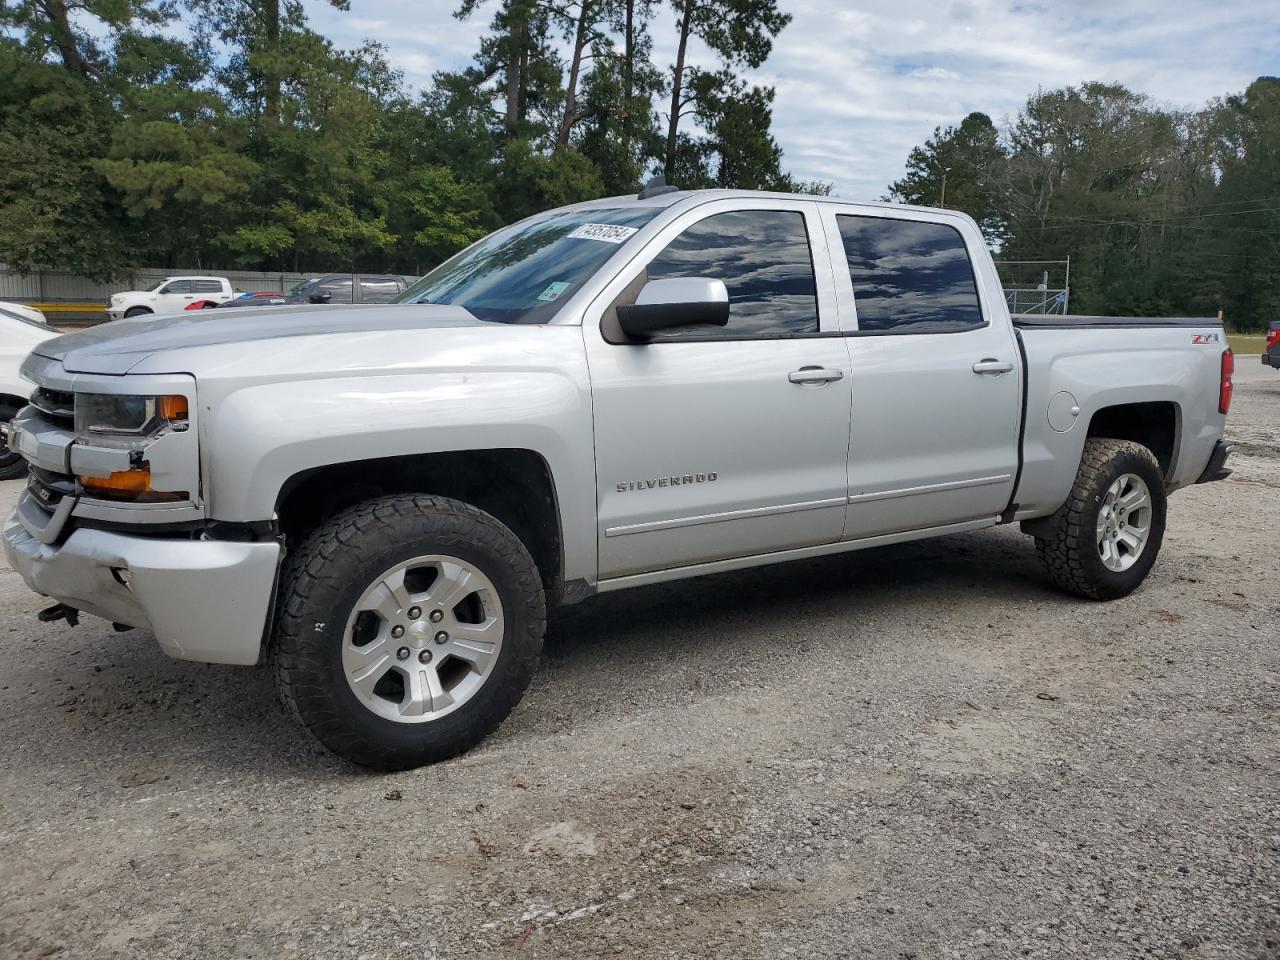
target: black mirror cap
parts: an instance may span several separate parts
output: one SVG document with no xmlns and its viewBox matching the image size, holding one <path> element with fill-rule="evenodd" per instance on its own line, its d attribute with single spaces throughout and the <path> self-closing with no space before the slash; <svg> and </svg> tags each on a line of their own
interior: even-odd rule
<svg viewBox="0 0 1280 960">
<path fill-rule="evenodd" d="M 730 315 L 730 305 L 727 301 L 715 302 L 701 302 L 617 305 L 616 309 L 620 328 L 630 337 L 637 340 L 648 340 L 659 331 L 677 327 L 699 325 L 727 326 Z"/>
<path fill-rule="evenodd" d="M 321 293 L 314 293 L 309 296 L 309 302 L 313 304 L 326 304 L 330 302 L 332 298 L 332 294 L 328 292 Z"/>
</svg>

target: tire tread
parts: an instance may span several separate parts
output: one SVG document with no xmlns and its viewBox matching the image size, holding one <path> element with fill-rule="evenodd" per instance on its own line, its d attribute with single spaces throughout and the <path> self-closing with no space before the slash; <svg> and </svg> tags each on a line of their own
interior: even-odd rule
<svg viewBox="0 0 1280 960">
<path fill-rule="evenodd" d="M 1132 441 L 1108 438 L 1091 438 L 1086 441 L 1077 474 L 1067 501 L 1053 516 L 1055 531 L 1051 538 L 1035 537 L 1037 556 L 1047 575 L 1060 589 L 1096 600 L 1113 599 L 1117 594 L 1093 576 L 1084 561 L 1086 551 L 1096 550 L 1092 525 L 1089 521 L 1093 506 L 1090 500 L 1103 477 L 1117 458 L 1130 454 L 1147 461 L 1154 472 L 1159 476 L 1159 466 L 1154 455 L 1147 447 Z"/>
<path fill-rule="evenodd" d="M 379 497 L 348 509 L 317 528 L 297 550 L 289 552 L 282 567 L 276 621 L 266 657 L 280 698 L 287 711 L 331 750 L 359 764 L 383 770 L 403 769 L 443 760 L 467 751 L 496 728 L 520 700 L 536 666 L 546 622 L 545 600 L 538 569 L 522 542 L 494 517 L 464 502 L 438 496 L 413 494 Z M 504 637 L 503 656 L 515 658 L 509 669 L 495 671 L 485 683 L 504 682 L 503 688 L 489 691 L 485 701 L 495 708 L 480 711 L 475 723 L 458 724 L 454 713 L 425 725 L 433 735 L 416 748 L 390 744 L 362 734 L 343 718 L 323 689 L 326 666 L 318 625 L 307 617 L 324 593 L 336 594 L 349 584 L 343 570 L 423 522 L 466 530 L 432 537 L 432 551 L 447 552 L 452 544 L 480 544 L 497 554 L 513 574 L 526 605 L 525 617 L 507 617 L 510 623 L 522 622 L 526 637 Z"/>
</svg>

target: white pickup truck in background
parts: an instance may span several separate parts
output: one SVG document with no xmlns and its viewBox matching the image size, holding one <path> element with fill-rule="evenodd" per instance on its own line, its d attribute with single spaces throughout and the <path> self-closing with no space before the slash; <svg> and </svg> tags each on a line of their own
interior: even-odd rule
<svg viewBox="0 0 1280 960">
<path fill-rule="evenodd" d="M 173 657 L 225 663 L 271 662 L 284 702 L 322 742 L 353 761 L 388 770 L 435 761 L 465 750 L 498 725 L 520 699 L 538 659 L 548 608 L 603 591 L 1021 521 L 1054 584 L 1092 599 L 1123 597 L 1144 580 L 1161 548 L 1169 492 L 1226 476 L 1224 433 L 1233 360 L 1216 320 L 1009 316 L 992 259 L 971 219 L 950 211 L 746 192 L 657 189 L 538 214 L 479 241 L 414 284 L 397 305 L 219 311 L 213 316 L 130 320 L 39 344 L 23 369 L 38 389 L 10 428 L 10 445 L 30 462 L 33 477 L 3 535 L 7 559 L 33 589 L 57 600 L 44 616 L 74 621 L 81 611 L 151 631 Z"/>
<path fill-rule="evenodd" d="M 236 294 L 229 280 L 225 277 L 203 276 L 176 276 L 165 278 L 145 291 L 126 291 L 110 296 L 107 306 L 108 319 L 112 320 L 143 315 L 175 313 L 186 309 L 191 303 L 200 300 L 222 303 L 233 299 Z"/>
</svg>

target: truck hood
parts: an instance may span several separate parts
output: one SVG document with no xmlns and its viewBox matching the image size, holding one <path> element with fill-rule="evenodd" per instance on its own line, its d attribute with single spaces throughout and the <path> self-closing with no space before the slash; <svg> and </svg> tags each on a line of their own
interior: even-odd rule
<svg viewBox="0 0 1280 960">
<path fill-rule="evenodd" d="M 220 345 L 341 334 L 361 334 L 385 331 L 405 331 L 474 326 L 487 327 L 503 326 L 480 321 L 462 307 L 427 304 L 390 305 L 274 306 L 263 308 L 243 308 L 232 311 L 195 311 L 166 316 L 123 319 L 51 339 L 35 347 L 34 354 L 60 361 L 68 372 L 122 375 L 157 353 Z"/>
</svg>

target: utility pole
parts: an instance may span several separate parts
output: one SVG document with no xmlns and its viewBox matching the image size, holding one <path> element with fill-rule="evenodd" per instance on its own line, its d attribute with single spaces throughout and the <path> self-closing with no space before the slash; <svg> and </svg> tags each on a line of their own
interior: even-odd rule
<svg viewBox="0 0 1280 960">
<path fill-rule="evenodd" d="M 937 205 L 940 208 L 945 208 L 946 192 L 947 176 L 949 172 L 948 168 L 942 166 L 936 157 L 930 159 L 935 164 L 941 175 L 940 195 Z"/>
</svg>

